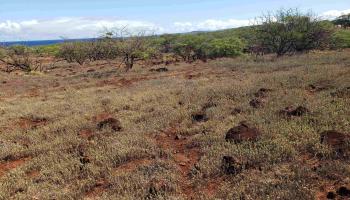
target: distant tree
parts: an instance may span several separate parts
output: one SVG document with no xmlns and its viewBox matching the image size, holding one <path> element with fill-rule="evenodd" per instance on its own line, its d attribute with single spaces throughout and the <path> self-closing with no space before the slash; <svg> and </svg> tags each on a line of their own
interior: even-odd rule
<svg viewBox="0 0 350 200">
<path fill-rule="evenodd" d="M 62 58 L 68 62 L 76 62 L 81 65 L 84 65 L 89 58 L 89 46 L 87 42 L 66 42 L 60 46 L 59 53 L 58 51 L 57 57 Z"/>
<path fill-rule="evenodd" d="M 118 50 L 118 55 L 122 57 L 122 62 L 125 66 L 126 71 L 132 69 L 136 61 L 143 60 L 148 57 L 150 51 L 152 51 L 147 40 L 146 33 L 145 31 L 141 31 L 137 33 L 133 33 L 129 32 L 126 28 L 123 28 L 116 31 L 114 31 L 112 35 L 113 35 L 114 41 Z"/>
<path fill-rule="evenodd" d="M 350 14 L 346 14 L 348 15 L 343 15 L 334 20 L 333 23 L 336 25 L 338 25 L 344 28 L 349 28 L 350 26 Z"/>
<path fill-rule="evenodd" d="M 272 53 L 276 53 L 278 57 L 287 54 L 292 54 L 296 52 L 306 52 L 313 49 L 323 48 L 330 40 L 332 33 L 332 28 L 308 12 L 305 14 L 296 9 L 289 9 L 287 10 L 283 9 L 276 12 L 263 15 L 258 21 L 258 25 L 256 26 L 256 45 L 261 47 L 261 49 L 267 50 Z"/>
</svg>

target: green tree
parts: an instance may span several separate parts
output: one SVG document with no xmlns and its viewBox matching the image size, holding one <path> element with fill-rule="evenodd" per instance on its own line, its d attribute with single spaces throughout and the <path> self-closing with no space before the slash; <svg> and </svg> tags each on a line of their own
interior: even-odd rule
<svg viewBox="0 0 350 200">
<path fill-rule="evenodd" d="M 265 49 L 280 56 L 297 52 L 306 52 L 313 49 L 323 48 L 325 46 L 329 43 L 332 33 L 331 27 L 327 26 L 319 19 L 311 14 L 307 13 L 306 14 L 302 13 L 296 9 L 290 9 L 286 10 L 282 9 L 274 13 L 270 13 L 261 17 L 256 28 L 256 45 L 261 46 Z"/>
</svg>

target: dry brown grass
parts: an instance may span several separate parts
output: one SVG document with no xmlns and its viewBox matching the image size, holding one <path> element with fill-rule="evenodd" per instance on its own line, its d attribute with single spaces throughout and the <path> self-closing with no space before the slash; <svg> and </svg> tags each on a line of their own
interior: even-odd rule
<svg viewBox="0 0 350 200">
<path fill-rule="evenodd" d="M 255 63 L 248 58 L 224 59 L 204 63 L 171 65 L 168 72 L 150 72 L 148 68 L 138 66 L 126 73 L 107 63 L 93 63 L 84 67 L 59 63 L 44 74 L 0 73 L 0 199 L 216 199 L 304 199 L 325 198 L 328 192 L 350 183 L 350 164 L 347 158 L 339 158 L 331 148 L 320 143 L 320 132 L 331 129 L 350 134 L 350 106 L 349 92 L 346 88 L 350 87 L 350 51 L 340 52 L 316 52 L 311 54 L 275 59 L 266 57 Z M 261 130 L 263 134 L 259 141 L 236 144 L 225 141 L 225 133 L 242 121 L 247 121 Z M 222 158 L 225 154 L 243 159 L 251 166 L 236 175 L 226 175 L 221 168 Z M 288 106 L 305 106 L 311 112 L 301 117 L 283 117 L 278 112 Z M 121 121 L 122 131 L 114 131 L 108 127 L 101 130 L 97 128 L 97 123 L 108 116 Z M 270 89 L 261 108 L 252 108 L 249 103 L 260 88 Z M 327 87 L 319 91 L 311 90 L 309 84 L 327 83 Z M 192 116 L 199 113 L 205 114 L 209 120 L 200 122 L 193 120 Z M 231 112 L 239 108 L 241 113 Z"/>
</svg>

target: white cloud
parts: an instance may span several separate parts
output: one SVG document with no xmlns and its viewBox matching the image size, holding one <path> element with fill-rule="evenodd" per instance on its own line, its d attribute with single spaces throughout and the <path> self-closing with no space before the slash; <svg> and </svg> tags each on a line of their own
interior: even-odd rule
<svg viewBox="0 0 350 200">
<path fill-rule="evenodd" d="M 149 31 L 160 32 L 165 31 L 160 27 L 153 23 L 140 21 L 124 20 L 99 19 L 79 18 L 58 18 L 60 19 L 46 20 L 15 21 L 8 20 L 0 23 L 0 40 L 36 40 L 57 39 L 61 37 L 70 38 L 84 38 L 95 37 L 100 35 L 102 31 L 115 28 L 126 27 L 131 31 L 136 31 L 145 30 Z"/>
<path fill-rule="evenodd" d="M 350 13 L 350 9 L 345 9 L 347 10 L 330 10 L 323 13 L 320 15 L 326 19 L 334 19 L 340 16 L 345 14 L 349 14 Z"/>
<path fill-rule="evenodd" d="M 131 20 L 102 19 L 86 18 L 69 18 L 60 18 L 49 20 L 39 20 L 13 21 L 9 20 L 0 22 L 0 41 L 25 40 L 36 40 L 59 39 L 60 37 L 69 38 L 90 38 L 99 36 L 103 31 L 115 28 L 126 27 L 130 32 L 149 31 L 156 33 L 172 33 L 196 31 L 210 31 L 214 30 L 232 28 L 251 24 L 249 20 L 237 20 L 233 19 L 225 20 L 219 20 L 211 19 L 194 23 L 195 22 L 176 22 L 165 28 L 152 22 Z"/>
<path fill-rule="evenodd" d="M 235 20 L 237 19 L 221 20 L 220 20 L 211 19 L 196 23 L 186 22 L 175 22 L 174 24 L 175 30 L 176 30 L 180 32 L 197 31 L 211 31 L 215 30 L 232 28 L 250 25 L 252 21 L 248 20 Z"/>
</svg>

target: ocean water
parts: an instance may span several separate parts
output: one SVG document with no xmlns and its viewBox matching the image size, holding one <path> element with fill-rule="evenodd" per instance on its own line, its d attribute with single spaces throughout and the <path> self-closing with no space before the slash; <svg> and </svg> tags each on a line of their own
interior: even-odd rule
<svg viewBox="0 0 350 200">
<path fill-rule="evenodd" d="M 97 40 L 94 38 L 89 38 L 87 39 L 78 39 L 60 40 L 47 40 L 29 41 L 22 41 L 4 42 L 0 42 L 0 46 L 5 46 L 22 45 L 31 47 L 35 46 L 39 46 L 50 45 L 57 44 L 65 42 L 80 41 L 90 41 Z"/>
</svg>

